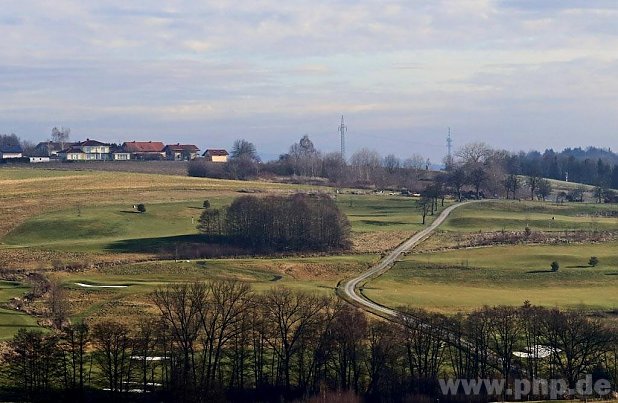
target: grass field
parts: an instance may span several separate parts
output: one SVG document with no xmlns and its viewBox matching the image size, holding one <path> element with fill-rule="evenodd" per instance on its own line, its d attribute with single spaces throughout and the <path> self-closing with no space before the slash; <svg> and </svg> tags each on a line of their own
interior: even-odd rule
<svg viewBox="0 0 618 403">
<path fill-rule="evenodd" d="M 354 242 L 354 254 L 330 257 L 263 259 L 239 259 L 181 262 L 165 261 L 142 263 L 131 263 L 157 256 L 124 249 L 117 245 L 137 245 L 142 249 L 178 238 L 197 235 L 197 220 L 201 213 L 203 200 L 208 199 L 213 207 L 226 206 L 245 189 L 260 194 L 318 190 L 332 192 L 332 189 L 261 182 L 244 182 L 118 172 L 64 171 L 37 169 L 0 169 L 0 186 L 8 191 L 1 193 L 0 230 L 0 264 L 6 267 L 50 269 L 55 259 L 67 262 L 115 262 L 113 268 L 105 265 L 77 273 L 55 272 L 51 275 L 59 278 L 69 291 L 75 316 L 90 317 L 109 313 L 122 316 L 137 314 L 150 307 L 148 294 L 158 287 L 169 283 L 217 278 L 236 278 L 251 283 L 258 292 L 277 285 L 332 294 L 338 281 L 366 269 L 380 257 L 377 253 L 393 247 L 421 228 L 421 217 L 412 198 L 371 194 L 361 195 L 339 194 L 336 202 L 350 218 Z M 127 288 L 82 288 L 74 283 L 97 285 L 127 285 Z M 131 205 L 144 202 L 148 211 L 143 214 L 134 212 Z M 0 293 L 0 302 L 11 298 Z"/>
<path fill-rule="evenodd" d="M 538 305 L 610 311 L 618 309 L 618 243 L 552 246 L 522 245 L 466 249 L 418 255 L 408 255 L 387 273 L 367 285 L 364 291 L 366 295 L 380 303 L 390 306 L 410 305 L 445 312 L 466 312 L 483 305 L 520 305 L 526 300 Z M 593 268 L 587 265 L 590 256 L 597 256 L 601 263 Z M 553 260 L 560 262 L 560 270 L 554 274 L 550 270 L 550 264 Z"/>
<path fill-rule="evenodd" d="M 585 230 L 618 230 L 618 205 L 612 204 L 582 204 L 578 203 L 558 204 L 549 202 L 511 201 L 488 201 L 482 203 L 467 205 L 455 210 L 441 229 L 445 231 L 475 232 L 482 231 L 523 231 L 527 225 L 531 230 L 546 231 Z M 610 215 L 614 213 L 615 217 L 604 217 L 603 214 Z"/>
<path fill-rule="evenodd" d="M 35 319 L 27 314 L 8 309 L 0 308 L 0 340 L 4 340 L 13 336 L 18 329 L 23 327 L 27 328 L 38 327 Z M 21 297 L 27 292 L 28 288 L 17 282 L 7 281 L 0 281 L 0 302 L 4 302 L 15 297 Z"/>
<path fill-rule="evenodd" d="M 53 272 L 69 291 L 73 317 L 97 317 L 108 314 L 120 317 L 129 317 L 151 310 L 149 295 L 156 288 L 169 283 L 220 278 L 234 278 L 249 282 L 258 292 L 278 285 L 330 294 L 339 281 L 361 272 L 377 261 L 381 253 L 394 247 L 422 227 L 415 199 L 397 196 L 337 194 L 337 203 L 350 219 L 354 248 L 352 254 L 338 256 L 294 257 L 271 259 L 215 259 L 178 262 L 170 261 L 140 261 L 157 258 L 156 254 L 148 254 L 143 250 L 197 234 L 196 226 L 205 198 L 215 207 L 223 207 L 246 190 L 260 194 L 323 190 L 333 192 L 327 188 L 260 182 L 245 182 L 119 172 L 65 171 L 2 168 L 0 174 L 0 265 L 7 267 L 40 267 L 27 264 L 34 261 L 44 269 L 57 256 L 74 261 L 89 259 L 102 262 L 113 261 L 114 266 L 104 265 L 78 272 Z M 589 245 L 522 245 L 453 250 L 408 256 L 385 275 L 367 284 L 364 292 L 373 299 L 390 306 L 411 305 L 446 312 L 469 311 L 483 304 L 520 304 L 527 299 L 536 304 L 604 310 L 618 309 L 618 248 L 618 242 Z M 506 201 L 489 201 L 458 208 L 439 231 L 460 236 L 473 233 L 495 231 L 523 231 L 527 225 L 532 231 L 618 230 L 618 206 Z M 21 321 L 32 327 L 34 321 L 18 312 L 4 311 L 0 317 L 0 337 L 8 337 Z M 24 292 L 23 285 L 7 283 L 0 291 L 0 303 Z M 584 267 L 592 254 L 598 256 L 602 263 L 595 269 Z M 74 283 L 94 285 L 125 285 L 125 288 L 84 288 Z M 558 273 L 548 272 L 551 260 L 558 260 L 562 267 Z M 137 203 L 146 203 L 147 213 L 135 213 L 131 206 Z M 438 232 L 428 243 L 441 244 L 443 240 Z"/>
<path fill-rule="evenodd" d="M 340 279 L 360 273 L 378 260 L 376 255 L 355 255 L 349 256 L 267 259 L 215 259 L 191 261 L 165 261 L 141 263 L 89 271 L 80 273 L 61 273 L 56 276 L 68 290 L 72 303 L 72 317 L 97 317 L 108 314 L 125 317 L 138 315 L 153 310 L 149 295 L 157 288 L 173 283 L 217 279 L 234 279 L 250 283 L 255 291 L 260 292 L 278 286 L 284 286 L 294 289 L 334 296 L 334 290 Z M 106 285 L 126 286 L 126 288 L 85 288 L 75 283 L 97 286 Z"/>
</svg>

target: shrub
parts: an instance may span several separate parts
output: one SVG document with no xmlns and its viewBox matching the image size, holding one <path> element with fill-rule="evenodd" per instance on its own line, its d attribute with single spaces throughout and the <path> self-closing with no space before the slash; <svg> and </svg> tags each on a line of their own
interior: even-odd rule
<svg viewBox="0 0 618 403">
<path fill-rule="evenodd" d="M 141 213 L 145 213 L 146 212 L 146 208 L 144 204 L 138 204 L 137 207 L 137 211 Z"/>
<path fill-rule="evenodd" d="M 204 200 L 203 204 L 203 208 L 206 209 L 210 208 L 210 206 L 211 206 L 209 201 L 208 200 Z"/>
<path fill-rule="evenodd" d="M 559 270 L 559 266 L 560 267 L 558 262 L 557 261 L 553 261 L 551 264 L 551 270 L 552 272 L 556 272 Z"/>
<path fill-rule="evenodd" d="M 588 264 L 593 267 L 597 266 L 599 262 L 599 261 L 598 257 L 594 256 L 592 256 L 589 260 Z"/>
</svg>

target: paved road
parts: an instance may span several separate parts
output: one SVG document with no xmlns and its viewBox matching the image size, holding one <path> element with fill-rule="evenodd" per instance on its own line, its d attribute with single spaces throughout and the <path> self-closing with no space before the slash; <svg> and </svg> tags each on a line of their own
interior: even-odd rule
<svg viewBox="0 0 618 403">
<path fill-rule="evenodd" d="M 343 284 L 342 289 L 346 297 L 357 304 L 372 311 L 376 311 L 387 316 L 396 317 L 399 313 L 392 309 L 379 305 L 360 294 L 356 290 L 367 280 L 372 277 L 382 274 L 392 267 L 400 256 L 424 240 L 445 221 L 449 214 L 455 209 L 473 202 L 469 201 L 455 204 L 448 207 L 433 221 L 431 225 L 414 235 L 388 254 L 377 264 L 359 276 L 350 280 Z"/>
</svg>

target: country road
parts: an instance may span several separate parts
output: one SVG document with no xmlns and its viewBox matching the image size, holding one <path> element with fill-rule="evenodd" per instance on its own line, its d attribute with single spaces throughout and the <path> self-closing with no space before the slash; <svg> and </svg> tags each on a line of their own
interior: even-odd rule
<svg viewBox="0 0 618 403">
<path fill-rule="evenodd" d="M 368 299 L 356 291 L 364 282 L 373 277 L 382 274 L 392 267 L 400 256 L 424 240 L 443 223 L 452 211 L 457 208 L 474 202 L 469 201 L 454 204 L 446 208 L 428 227 L 417 233 L 397 247 L 387 255 L 377 264 L 359 276 L 344 283 L 341 287 L 345 297 L 356 304 L 367 310 L 375 312 L 392 317 L 396 317 L 399 313 L 395 310 L 380 305 Z"/>
</svg>

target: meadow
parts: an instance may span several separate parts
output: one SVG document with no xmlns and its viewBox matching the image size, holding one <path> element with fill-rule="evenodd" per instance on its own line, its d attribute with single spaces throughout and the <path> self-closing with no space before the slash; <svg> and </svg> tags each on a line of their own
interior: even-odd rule
<svg viewBox="0 0 618 403">
<path fill-rule="evenodd" d="M 618 227 L 618 219 L 615 215 L 617 205 L 573 204 L 558 205 L 553 203 L 506 201 L 497 201 L 468 205 L 454 211 L 438 232 L 414 253 L 409 254 L 384 275 L 368 283 L 363 292 L 371 299 L 389 306 L 409 305 L 444 312 L 468 312 L 482 305 L 520 305 L 526 300 L 539 305 L 593 310 L 614 311 L 618 310 L 618 242 L 560 244 L 556 245 L 529 245 L 523 244 L 468 248 L 457 248 L 457 242 L 476 233 L 498 231 L 523 231 L 527 226 L 532 231 L 549 231 L 559 234 L 565 231 L 615 231 Z M 590 256 L 597 256 L 601 263 L 595 268 L 587 266 Z M 551 261 L 559 261 L 560 269 L 555 274 L 550 271 Z"/>
<path fill-rule="evenodd" d="M 233 181 L 138 173 L 28 169 L 0 169 L 1 203 L 0 223 L 0 263 L 4 268 L 42 270 L 65 286 L 70 297 L 73 317 L 93 317 L 108 314 L 123 316 L 137 315 L 152 308 L 148 294 L 158 287 L 171 283 L 219 278 L 234 278 L 249 282 L 259 291 L 280 285 L 331 294 L 340 280 L 365 270 L 379 259 L 379 253 L 394 247 L 422 227 L 420 213 L 413 198 L 372 194 L 335 194 L 332 188 L 271 183 L 259 181 Z M 160 260 L 156 250 L 163 245 L 189 239 L 198 240 L 197 221 L 203 210 L 203 201 L 208 200 L 213 208 L 225 207 L 236 197 L 248 192 L 256 194 L 292 193 L 298 191 L 308 192 L 321 191 L 331 192 L 350 221 L 354 246 L 352 252 L 338 256 L 291 256 L 275 258 L 216 259 L 183 261 Z M 89 262 L 77 271 L 57 268 L 55 260 L 69 264 Z M 126 288 L 85 288 L 74 283 L 93 285 L 126 285 Z M 145 203 L 147 212 L 141 214 L 132 209 L 135 203 Z M 9 299 L 0 294 L 0 302 Z M 25 282 L 19 295 L 26 291 Z"/>
</svg>

